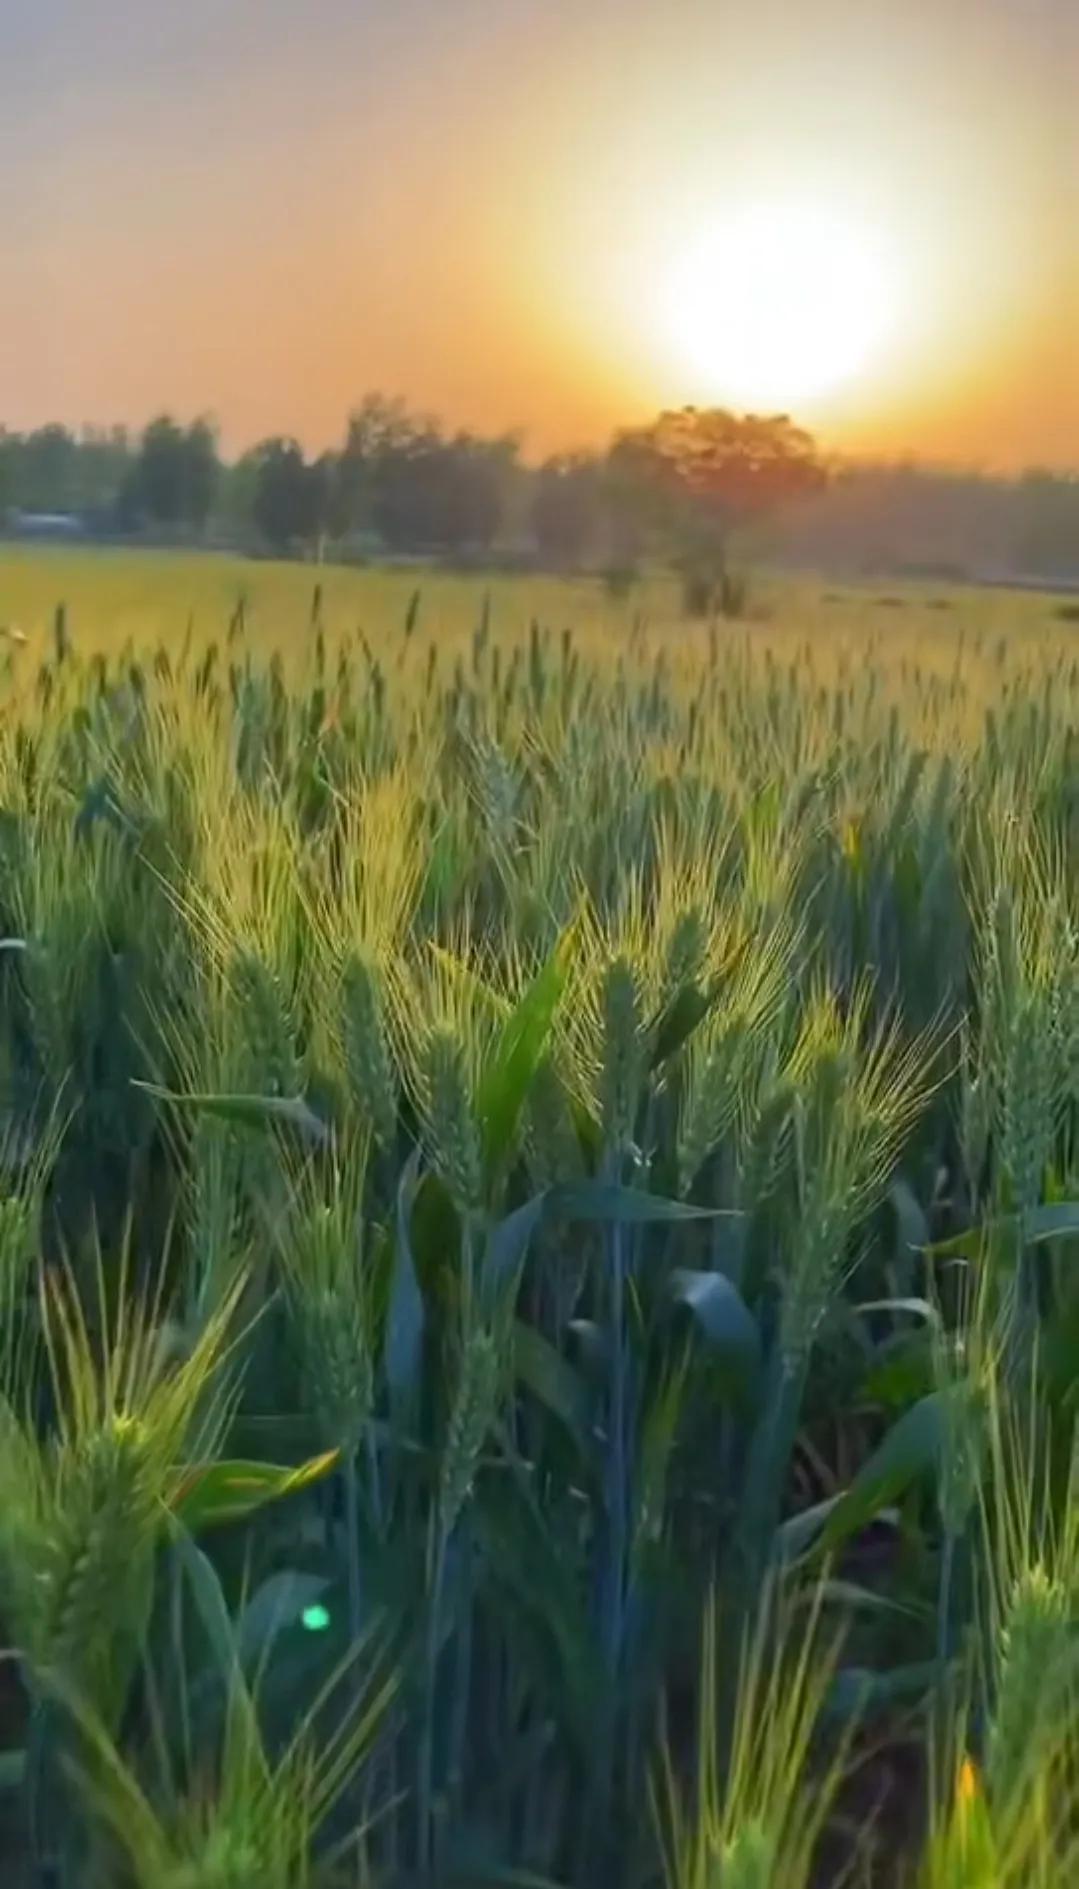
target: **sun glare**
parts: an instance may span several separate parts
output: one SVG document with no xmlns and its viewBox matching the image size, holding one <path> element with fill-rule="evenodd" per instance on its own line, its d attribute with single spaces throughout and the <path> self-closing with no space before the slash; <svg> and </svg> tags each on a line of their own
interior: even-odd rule
<svg viewBox="0 0 1079 1889">
<path fill-rule="evenodd" d="M 845 217 L 810 206 L 761 204 L 748 206 L 719 221 L 681 255 L 669 278 L 668 330 L 683 366 L 694 378 L 693 394 L 747 406 L 795 403 L 830 394 L 875 365 L 894 321 L 896 283 L 888 261 L 873 233 Z"/>
</svg>

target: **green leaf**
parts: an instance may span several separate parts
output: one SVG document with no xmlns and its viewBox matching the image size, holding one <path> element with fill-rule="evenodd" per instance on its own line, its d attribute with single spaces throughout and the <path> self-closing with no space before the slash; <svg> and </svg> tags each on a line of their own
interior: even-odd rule
<svg viewBox="0 0 1079 1889">
<path fill-rule="evenodd" d="M 1038 1244 L 1061 1238 L 1079 1238 L 1079 1201 L 1067 1201 L 1042 1206 L 1026 1214 L 1023 1223 L 1024 1237 L 1029 1244 Z"/>
<path fill-rule="evenodd" d="M 631 1224 L 665 1223 L 714 1219 L 720 1211 L 701 1207 L 611 1183 L 596 1180 L 553 1187 L 547 1194 L 546 1217 L 555 1220 Z"/>
<path fill-rule="evenodd" d="M 1017 1232 L 1021 1229 L 1024 1242 L 1029 1245 L 1039 1244 L 1060 1238 L 1079 1237 L 1079 1201 L 1064 1201 L 1043 1205 L 1030 1211 L 1021 1218 L 1012 1213 L 989 1221 L 983 1226 L 971 1228 L 959 1235 L 925 1248 L 927 1255 L 936 1258 L 964 1257 L 973 1259 L 979 1257 L 992 1237 L 1008 1231 Z"/>
<path fill-rule="evenodd" d="M 208 1556 L 198 1547 L 185 1527 L 174 1523 L 170 1532 L 173 1551 L 190 1587 L 195 1605 L 220 1672 L 227 1680 L 231 1680 L 237 1666 L 237 1648 L 234 1627 L 218 1574 Z"/>
<path fill-rule="evenodd" d="M 932 1389 L 935 1381 L 932 1339 L 928 1328 L 923 1324 L 914 1328 L 896 1329 L 879 1347 L 875 1358 L 867 1370 L 862 1391 L 866 1399 L 892 1411 L 904 1411 Z"/>
<path fill-rule="evenodd" d="M 904 1413 L 859 1471 L 830 1514 L 818 1539 L 818 1546 L 827 1553 L 866 1526 L 884 1508 L 891 1505 L 919 1477 L 937 1471 L 947 1434 L 947 1397 L 954 1393 L 934 1390 Z"/>
<path fill-rule="evenodd" d="M 966 1258 L 974 1261 L 982 1255 L 989 1230 L 976 1225 L 947 1239 L 935 1242 L 924 1249 L 926 1256 L 936 1259 Z"/>
<path fill-rule="evenodd" d="M 327 1145 L 332 1138 L 330 1128 L 310 1107 L 304 1098 L 239 1094 L 199 1093 L 179 1093 L 134 1078 L 131 1085 L 153 1096 L 155 1100 L 209 1115 L 237 1126 L 259 1129 L 283 1127 L 296 1131 L 302 1138 L 318 1145 Z"/>
<path fill-rule="evenodd" d="M 397 1193 L 396 1216 L 397 1230 L 385 1341 L 385 1371 L 391 1399 L 397 1402 L 412 1394 L 418 1384 L 421 1367 L 425 1312 L 412 1252 L 410 1230 L 411 1214 L 419 1184 L 420 1152 L 414 1148 L 402 1173 Z"/>
<path fill-rule="evenodd" d="M 924 1697 L 940 1679 L 940 1666 L 934 1662 L 918 1662 L 881 1672 L 861 1667 L 845 1668 L 836 1673 L 823 1708 L 822 1717 L 835 1720 L 861 1719 L 870 1712 L 884 1710 L 896 1704 Z"/>
<path fill-rule="evenodd" d="M 923 1297 L 911 1296 L 874 1300 L 859 1303 L 854 1309 L 859 1313 L 867 1313 L 888 1311 L 913 1317 L 935 1327 L 941 1327 L 941 1318 L 938 1308 Z"/>
<path fill-rule="evenodd" d="M 689 1310 L 702 1332 L 712 1344 L 750 1370 L 757 1370 L 761 1359 L 761 1341 L 757 1322 L 734 1285 L 720 1272 L 677 1269 L 671 1276 L 671 1292 L 676 1302 Z"/>
<path fill-rule="evenodd" d="M 821 1582 L 818 1589 L 810 1589 L 805 1596 L 805 1604 L 810 1605 L 817 1592 L 824 1602 L 851 1611 L 889 1614 L 924 1620 L 932 1617 L 932 1609 L 922 1604 L 897 1599 L 854 1582 L 836 1578 Z"/>
<path fill-rule="evenodd" d="M 926 1216 L 911 1187 L 906 1181 L 901 1178 L 892 1183 L 888 1197 L 895 1215 L 900 1251 L 906 1253 L 922 1251 L 929 1246 L 929 1230 Z"/>
<path fill-rule="evenodd" d="M 492 1297 L 515 1280 L 524 1259 L 530 1240 L 543 1218 L 547 1200 L 546 1192 L 540 1192 L 489 1230 L 482 1266 L 482 1277 L 485 1292 Z"/>
<path fill-rule="evenodd" d="M 517 1378 L 570 1432 L 584 1455 L 589 1451 L 589 1428 L 591 1401 L 586 1383 L 570 1362 L 533 1327 L 518 1320 L 513 1329 L 514 1364 Z"/>
<path fill-rule="evenodd" d="M 476 1509 L 474 1520 L 494 1582 L 510 1597 L 524 1628 L 517 1643 L 519 1655 L 546 1707 L 570 1735 L 581 1759 L 590 1754 L 607 1682 L 575 1555 L 564 1538 L 555 1533 L 536 1499 L 530 1473 L 522 1466 L 513 1474 L 496 1482 Z"/>
<path fill-rule="evenodd" d="M 306 1489 L 329 1474 L 339 1461 L 339 1452 L 334 1449 L 297 1466 L 280 1466 L 257 1461 L 228 1460 L 182 1468 L 170 1505 L 173 1516 L 193 1535 L 204 1528 L 240 1520 L 271 1501 L 278 1501 Z"/>
<path fill-rule="evenodd" d="M 842 1499 L 842 1495 L 832 1495 L 786 1518 L 778 1527 L 773 1538 L 772 1560 L 775 1564 L 784 1566 L 793 1564 L 811 1547 L 821 1532 L 828 1518 Z"/>
<path fill-rule="evenodd" d="M 643 1571 L 646 1556 L 662 1542 L 666 1524 L 670 1468 L 685 1394 L 685 1358 L 661 1375 L 644 1401 L 639 1422 L 637 1456 L 632 1503 L 634 1511 L 632 1561 L 635 1570 Z"/>
<path fill-rule="evenodd" d="M 525 1098 L 544 1053 L 555 1011 L 565 988 L 573 927 L 564 933 L 502 1027 L 478 1086 L 477 1103 L 487 1173 L 495 1171 L 510 1149 Z"/>
</svg>

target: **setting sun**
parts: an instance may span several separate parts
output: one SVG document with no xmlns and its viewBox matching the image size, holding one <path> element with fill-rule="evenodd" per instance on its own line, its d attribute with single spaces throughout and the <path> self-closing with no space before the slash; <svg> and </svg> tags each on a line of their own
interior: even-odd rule
<svg viewBox="0 0 1079 1889">
<path fill-rule="evenodd" d="M 850 219 L 812 206 L 768 203 L 749 205 L 719 221 L 681 254 L 668 280 L 666 326 L 684 369 L 696 378 L 702 395 L 750 406 L 807 402 L 847 384 L 876 363 L 894 322 L 897 302 L 896 270 L 876 236 Z"/>
</svg>

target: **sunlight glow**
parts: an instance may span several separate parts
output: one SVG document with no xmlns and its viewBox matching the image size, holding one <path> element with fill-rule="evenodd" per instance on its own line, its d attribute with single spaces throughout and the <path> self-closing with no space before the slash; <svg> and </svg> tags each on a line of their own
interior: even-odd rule
<svg viewBox="0 0 1079 1889">
<path fill-rule="evenodd" d="M 833 392 L 875 365 L 896 323 L 896 269 L 874 233 L 846 217 L 812 205 L 764 203 L 747 205 L 717 222 L 679 257 L 668 278 L 666 325 L 684 370 L 695 377 L 690 396 L 760 407 L 802 402 Z"/>
</svg>

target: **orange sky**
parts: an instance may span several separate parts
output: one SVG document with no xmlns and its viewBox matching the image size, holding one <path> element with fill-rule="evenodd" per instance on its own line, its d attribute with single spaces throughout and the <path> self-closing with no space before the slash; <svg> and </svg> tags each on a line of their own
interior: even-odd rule
<svg viewBox="0 0 1079 1889">
<path fill-rule="evenodd" d="M 1001 464 L 1079 461 L 1079 0 L 486 0 L 184 0 L 0 0 L 0 423 L 141 421 L 158 409 L 214 412 L 232 449 L 270 431 L 294 431 L 312 448 L 339 438 L 347 409 L 372 388 L 401 393 L 455 422 L 524 429 L 530 451 L 591 441 L 665 403 L 723 398 L 723 363 L 704 376 L 672 333 L 666 290 L 686 249 L 745 202 L 805 200 L 874 233 L 894 284 L 894 322 L 876 357 L 843 390 L 804 404 L 799 413 L 830 445 Z"/>
</svg>

